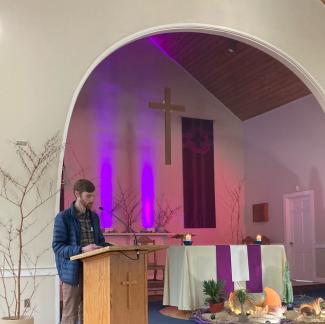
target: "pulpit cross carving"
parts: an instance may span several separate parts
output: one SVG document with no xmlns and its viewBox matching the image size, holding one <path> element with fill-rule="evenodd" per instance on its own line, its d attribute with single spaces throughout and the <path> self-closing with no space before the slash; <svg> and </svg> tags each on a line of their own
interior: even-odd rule
<svg viewBox="0 0 325 324">
<path fill-rule="evenodd" d="M 121 285 L 126 286 L 127 286 L 127 306 L 128 310 L 130 307 L 131 295 L 131 289 L 130 289 L 132 285 L 137 285 L 138 283 L 138 281 L 136 280 L 131 280 L 131 272 L 127 272 L 127 280 L 121 282 Z"/>
</svg>

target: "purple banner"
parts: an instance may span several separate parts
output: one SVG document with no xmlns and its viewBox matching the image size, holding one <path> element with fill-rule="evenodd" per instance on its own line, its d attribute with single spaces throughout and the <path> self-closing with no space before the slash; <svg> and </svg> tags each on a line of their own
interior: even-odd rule
<svg viewBox="0 0 325 324">
<path fill-rule="evenodd" d="M 214 167 L 214 147 L 213 124 L 212 120 L 195 119 L 182 117 L 182 143 L 183 165 L 183 186 L 184 228 L 216 228 L 215 200 Z"/>
<path fill-rule="evenodd" d="M 248 259 L 249 272 L 249 276 L 250 280 L 246 282 L 246 288 L 248 292 L 256 293 L 261 292 L 263 291 L 262 274 L 261 250 L 261 245 L 247 245 Z"/>
<path fill-rule="evenodd" d="M 232 280 L 231 256 L 230 251 L 230 246 L 228 245 L 217 245 L 216 248 L 217 273 L 217 279 L 219 280 L 223 280 L 225 284 L 225 291 L 227 295 L 228 296 L 230 292 L 234 291 L 234 284 Z"/>
</svg>

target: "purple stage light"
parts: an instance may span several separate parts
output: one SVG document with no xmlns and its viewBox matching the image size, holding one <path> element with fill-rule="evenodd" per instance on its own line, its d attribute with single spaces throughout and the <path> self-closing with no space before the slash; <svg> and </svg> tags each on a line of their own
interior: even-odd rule
<svg viewBox="0 0 325 324">
<path fill-rule="evenodd" d="M 154 227 L 154 179 L 153 175 L 152 168 L 149 164 L 144 164 L 142 172 L 141 190 L 142 212 L 142 226 L 145 228 L 150 228 Z"/>
<path fill-rule="evenodd" d="M 101 163 L 102 163 L 100 167 L 100 205 L 106 210 L 104 211 L 108 211 L 112 210 L 112 167 L 108 160 L 102 160 Z M 101 227 L 104 228 L 108 228 L 112 227 L 112 216 L 107 213 L 109 212 L 103 212 L 100 219 Z"/>
</svg>

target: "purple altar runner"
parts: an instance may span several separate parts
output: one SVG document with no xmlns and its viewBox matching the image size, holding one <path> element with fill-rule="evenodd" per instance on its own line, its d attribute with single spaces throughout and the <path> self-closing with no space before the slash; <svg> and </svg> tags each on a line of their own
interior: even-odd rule
<svg viewBox="0 0 325 324">
<path fill-rule="evenodd" d="M 234 291 L 234 284 L 232 280 L 231 262 L 230 247 L 229 245 L 217 245 L 216 248 L 217 273 L 217 279 L 223 280 L 225 283 L 225 291 L 227 295 L 227 297 L 230 292 Z"/>
<path fill-rule="evenodd" d="M 263 292 L 262 274 L 261 245 L 247 245 L 248 264 L 249 270 L 249 276 L 250 280 L 246 282 L 246 287 L 247 291 L 252 292 Z M 229 245 L 217 245 L 216 248 L 217 275 L 217 278 L 225 282 L 225 291 L 227 295 L 234 290 L 234 284 L 232 276 L 231 250 Z"/>
<path fill-rule="evenodd" d="M 261 250 L 261 246 L 259 245 L 247 245 L 248 253 L 248 257 L 249 275 L 250 279 L 246 284 L 246 288 L 248 292 L 256 293 L 261 292 L 263 291 L 262 274 L 262 269 Z"/>
</svg>

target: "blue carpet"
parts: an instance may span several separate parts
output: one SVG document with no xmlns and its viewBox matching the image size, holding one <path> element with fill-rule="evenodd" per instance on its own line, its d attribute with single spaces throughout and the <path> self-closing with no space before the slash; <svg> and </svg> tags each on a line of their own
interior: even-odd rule
<svg viewBox="0 0 325 324">
<path fill-rule="evenodd" d="M 148 309 L 149 315 L 149 324 L 176 324 L 186 324 L 184 323 L 191 324 L 195 321 L 191 321 L 176 319 L 162 315 L 159 313 L 160 309 L 164 308 L 164 307 L 161 302 L 150 302 L 149 305 Z"/>
<path fill-rule="evenodd" d="M 299 307 L 300 304 L 305 303 L 311 303 L 315 298 L 322 297 L 325 301 L 325 290 L 321 289 L 318 290 L 312 291 L 311 291 L 305 294 L 298 295 L 294 295 L 294 304 L 293 302 L 294 307 Z"/>
</svg>

